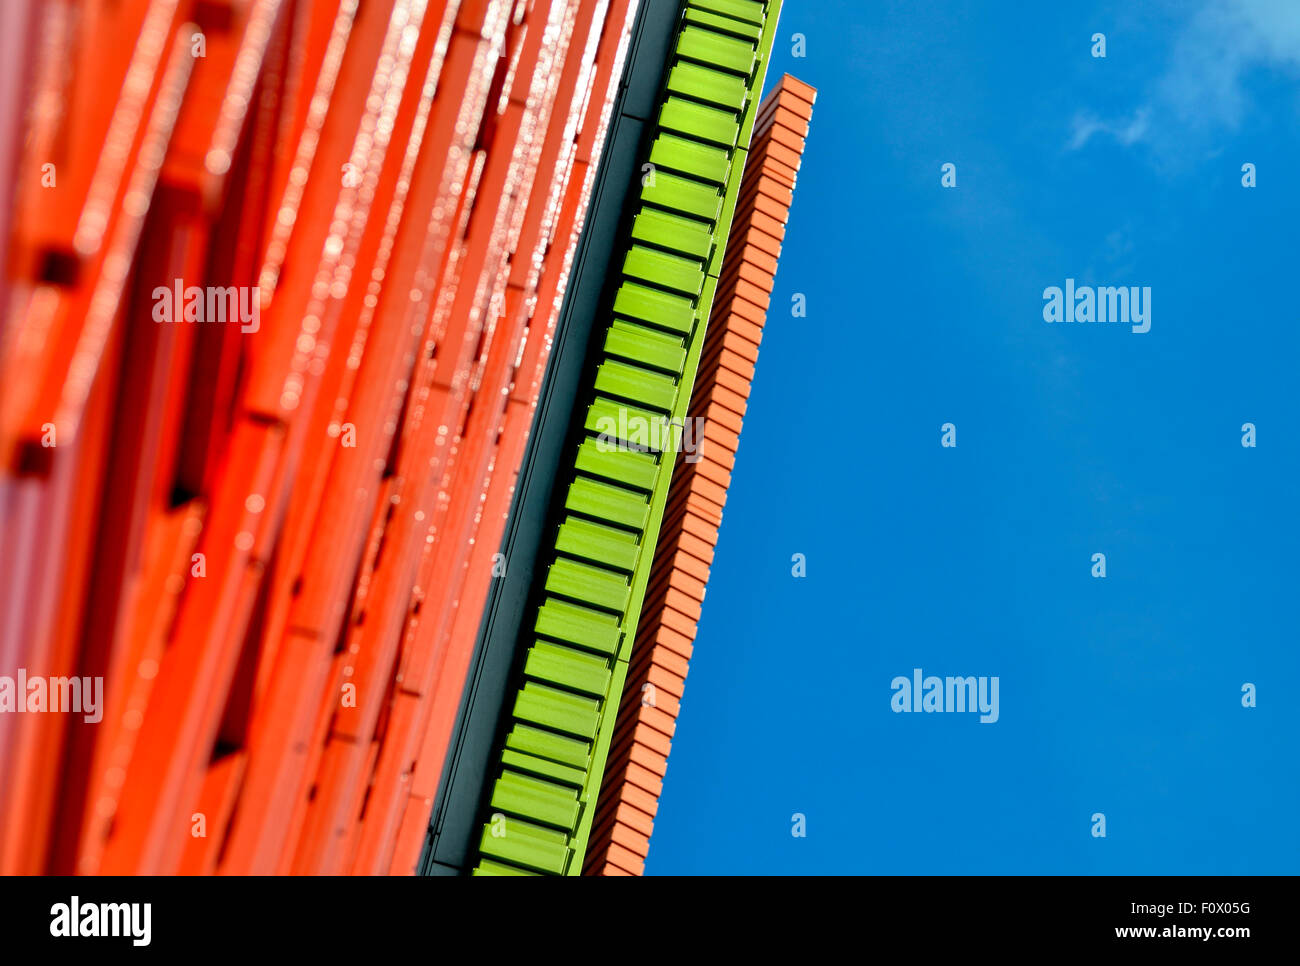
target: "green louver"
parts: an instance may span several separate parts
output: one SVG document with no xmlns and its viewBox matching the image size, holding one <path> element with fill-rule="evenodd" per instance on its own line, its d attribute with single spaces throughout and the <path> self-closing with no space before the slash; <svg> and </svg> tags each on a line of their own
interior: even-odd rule
<svg viewBox="0 0 1300 966">
<path fill-rule="evenodd" d="M 571 457 L 566 457 L 555 487 L 567 495 L 557 529 L 539 554 L 535 589 L 542 602 L 531 617 L 532 642 L 507 702 L 506 736 L 490 758 L 488 807 L 472 869 L 476 875 L 579 874 L 582 866 L 674 466 L 674 438 L 663 427 L 686 417 L 780 7 L 780 0 L 690 0 L 682 5 L 663 90 L 646 150 L 651 165 L 629 221 L 632 229 L 609 264 L 621 273 L 612 305 L 592 333 L 601 352 L 576 415 L 585 433 Z"/>
</svg>

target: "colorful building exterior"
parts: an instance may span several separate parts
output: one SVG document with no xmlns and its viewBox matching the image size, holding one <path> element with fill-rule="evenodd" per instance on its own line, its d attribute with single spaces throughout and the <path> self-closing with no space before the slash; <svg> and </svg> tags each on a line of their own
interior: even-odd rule
<svg viewBox="0 0 1300 966">
<path fill-rule="evenodd" d="M 788 78 L 760 108 L 759 96 L 779 10 L 777 0 L 13 0 L 0 33 L 15 55 L 0 65 L 1 187 L 0 424 L 0 713 L 5 677 L 50 683 L 43 712 L 0 715 L 0 873 L 403 874 L 422 872 L 639 872 L 620 803 L 648 782 L 631 689 L 653 683 L 670 718 L 685 670 L 668 679 L 650 635 L 706 576 L 669 547 L 692 553 L 700 491 L 719 514 L 735 440 L 753 361 L 813 92 Z M 707 456 L 695 464 L 600 433 L 620 412 L 650 421 L 704 419 Z M 77 714 L 48 705 L 87 681 Z"/>
</svg>

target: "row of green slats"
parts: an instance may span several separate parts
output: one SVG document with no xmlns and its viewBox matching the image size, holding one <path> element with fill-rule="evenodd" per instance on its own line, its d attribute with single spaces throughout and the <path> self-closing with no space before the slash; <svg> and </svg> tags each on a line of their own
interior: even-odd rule
<svg viewBox="0 0 1300 966">
<path fill-rule="evenodd" d="M 707 317 L 712 291 L 705 275 L 716 276 L 738 180 L 738 143 L 747 147 L 763 29 L 772 4 L 751 0 L 688 0 L 683 9 L 649 156 L 654 171 L 642 187 L 609 323 L 601 332 L 603 347 L 584 417 L 585 437 L 578 448 L 564 506 L 537 616 L 519 690 L 513 697 L 510 729 L 500 753 L 475 874 L 562 874 L 580 869 L 587 829 L 579 835 L 584 811 L 593 807 L 603 761 L 596 745 L 604 711 L 616 715 L 622 678 L 619 665 L 639 619 L 638 576 L 642 594 L 658 531 L 654 496 L 665 494 L 673 460 L 659 450 L 672 439 L 663 421 L 686 410 L 682 390 L 689 392 L 688 351 Z M 611 446 L 598 439 L 603 431 L 627 445 Z"/>
</svg>

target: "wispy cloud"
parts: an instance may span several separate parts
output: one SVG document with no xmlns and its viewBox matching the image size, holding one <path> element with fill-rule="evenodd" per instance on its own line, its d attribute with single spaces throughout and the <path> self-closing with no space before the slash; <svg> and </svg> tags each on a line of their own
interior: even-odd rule
<svg viewBox="0 0 1300 966">
<path fill-rule="evenodd" d="M 1070 150 L 1076 150 L 1082 147 L 1097 133 L 1112 137 L 1121 144 L 1127 146 L 1137 142 L 1146 135 L 1149 125 L 1149 110 L 1144 107 L 1138 109 L 1130 119 L 1113 122 L 1107 122 L 1089 113 L 1081 113 L 1074 118 L 1073 129 L 1069 145 Z"/>
<path fill-rule="evenodd" d="M 1152 85 L 1145 99 L 1130 115 L 1108 120 L 1083 112 L 1074 118 L 1067 148 L 1078 151 L 1096 135 L 1109 136 L 1123 146 L 1149 141 L 1157 148 L 1185 144 L 1188 136 L 1238 129 L 1251 107 L 1246 78 L 1258 68 L 1300 73 L 1300 0 L 1206 0 L 1178 31 L 1170 50 L 1168 66 Z"/>
<path fill-rule="evenodd" d="M 1169 69 L 1157 85 L 1156 96 L 1181 122 L 1197 126 L 1224 126 L 1232 130 L 1239 125 L 1248 106 L 1244 77 L 1257 66 L 1294 71 L 1300 67 L 1300 4 L 1293 0 L 1216 0 L 1205 5 L 1188 24 L 1175 43 Z"/>
</svg>

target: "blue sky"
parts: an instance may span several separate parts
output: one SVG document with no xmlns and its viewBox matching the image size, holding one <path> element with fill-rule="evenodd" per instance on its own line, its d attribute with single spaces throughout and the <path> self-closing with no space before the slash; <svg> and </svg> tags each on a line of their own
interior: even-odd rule
<svg viewBox="0 0 1300 966">
<path fill-rule="evenodd" d="M 1016 4 L 912 0 L 786 0 L 768 82 L 788 71 L 820 89 L 646 873 L 950 873 L 1207 874 L 1300 872 L 1300 652 L 1297 539 L 1300 189 L 1300 3 L 1278 2 Z M 999 677 L 1000 720 L 982 725 L 974 714 L 893 713 L 890 681 L 919 667 L 927 674 Z M 1152 329 L 1043 321 L 1044 288 L 1077 284 L 1150 286 Z M 940 167 L 957 165 L 957 188 L 940 187 Z M 806 294 L 807 318 L 790 317 L 792 294 Z M 940 426 L 955 423 L 957 447 L 940 447 Z M 1106 33 L 1106 59 L 1090 56 L 1093 33 Z M 1258 707 L 1242 708 L 1243 683 L 1256 685 Z M 806 58 L 791 57 L 793 33 L 806 34 Z M 1257 447 L 1241 446 L 1244 422 L 1257 425 Z M 792 554 L 806 554 L 807 577 L 792 577 Z M 1106 554 L 1107 577 L 1092 577 L 1092 554 Z M 1257 188 L 1241 186 L 1245 162 L 1256 164 Z M 806 815 L 806 838 L 791 835 L 793 814 Z M 1091 835 L 1095 812 L 1105 813 L 1106 838 Z"/>
</svg>

